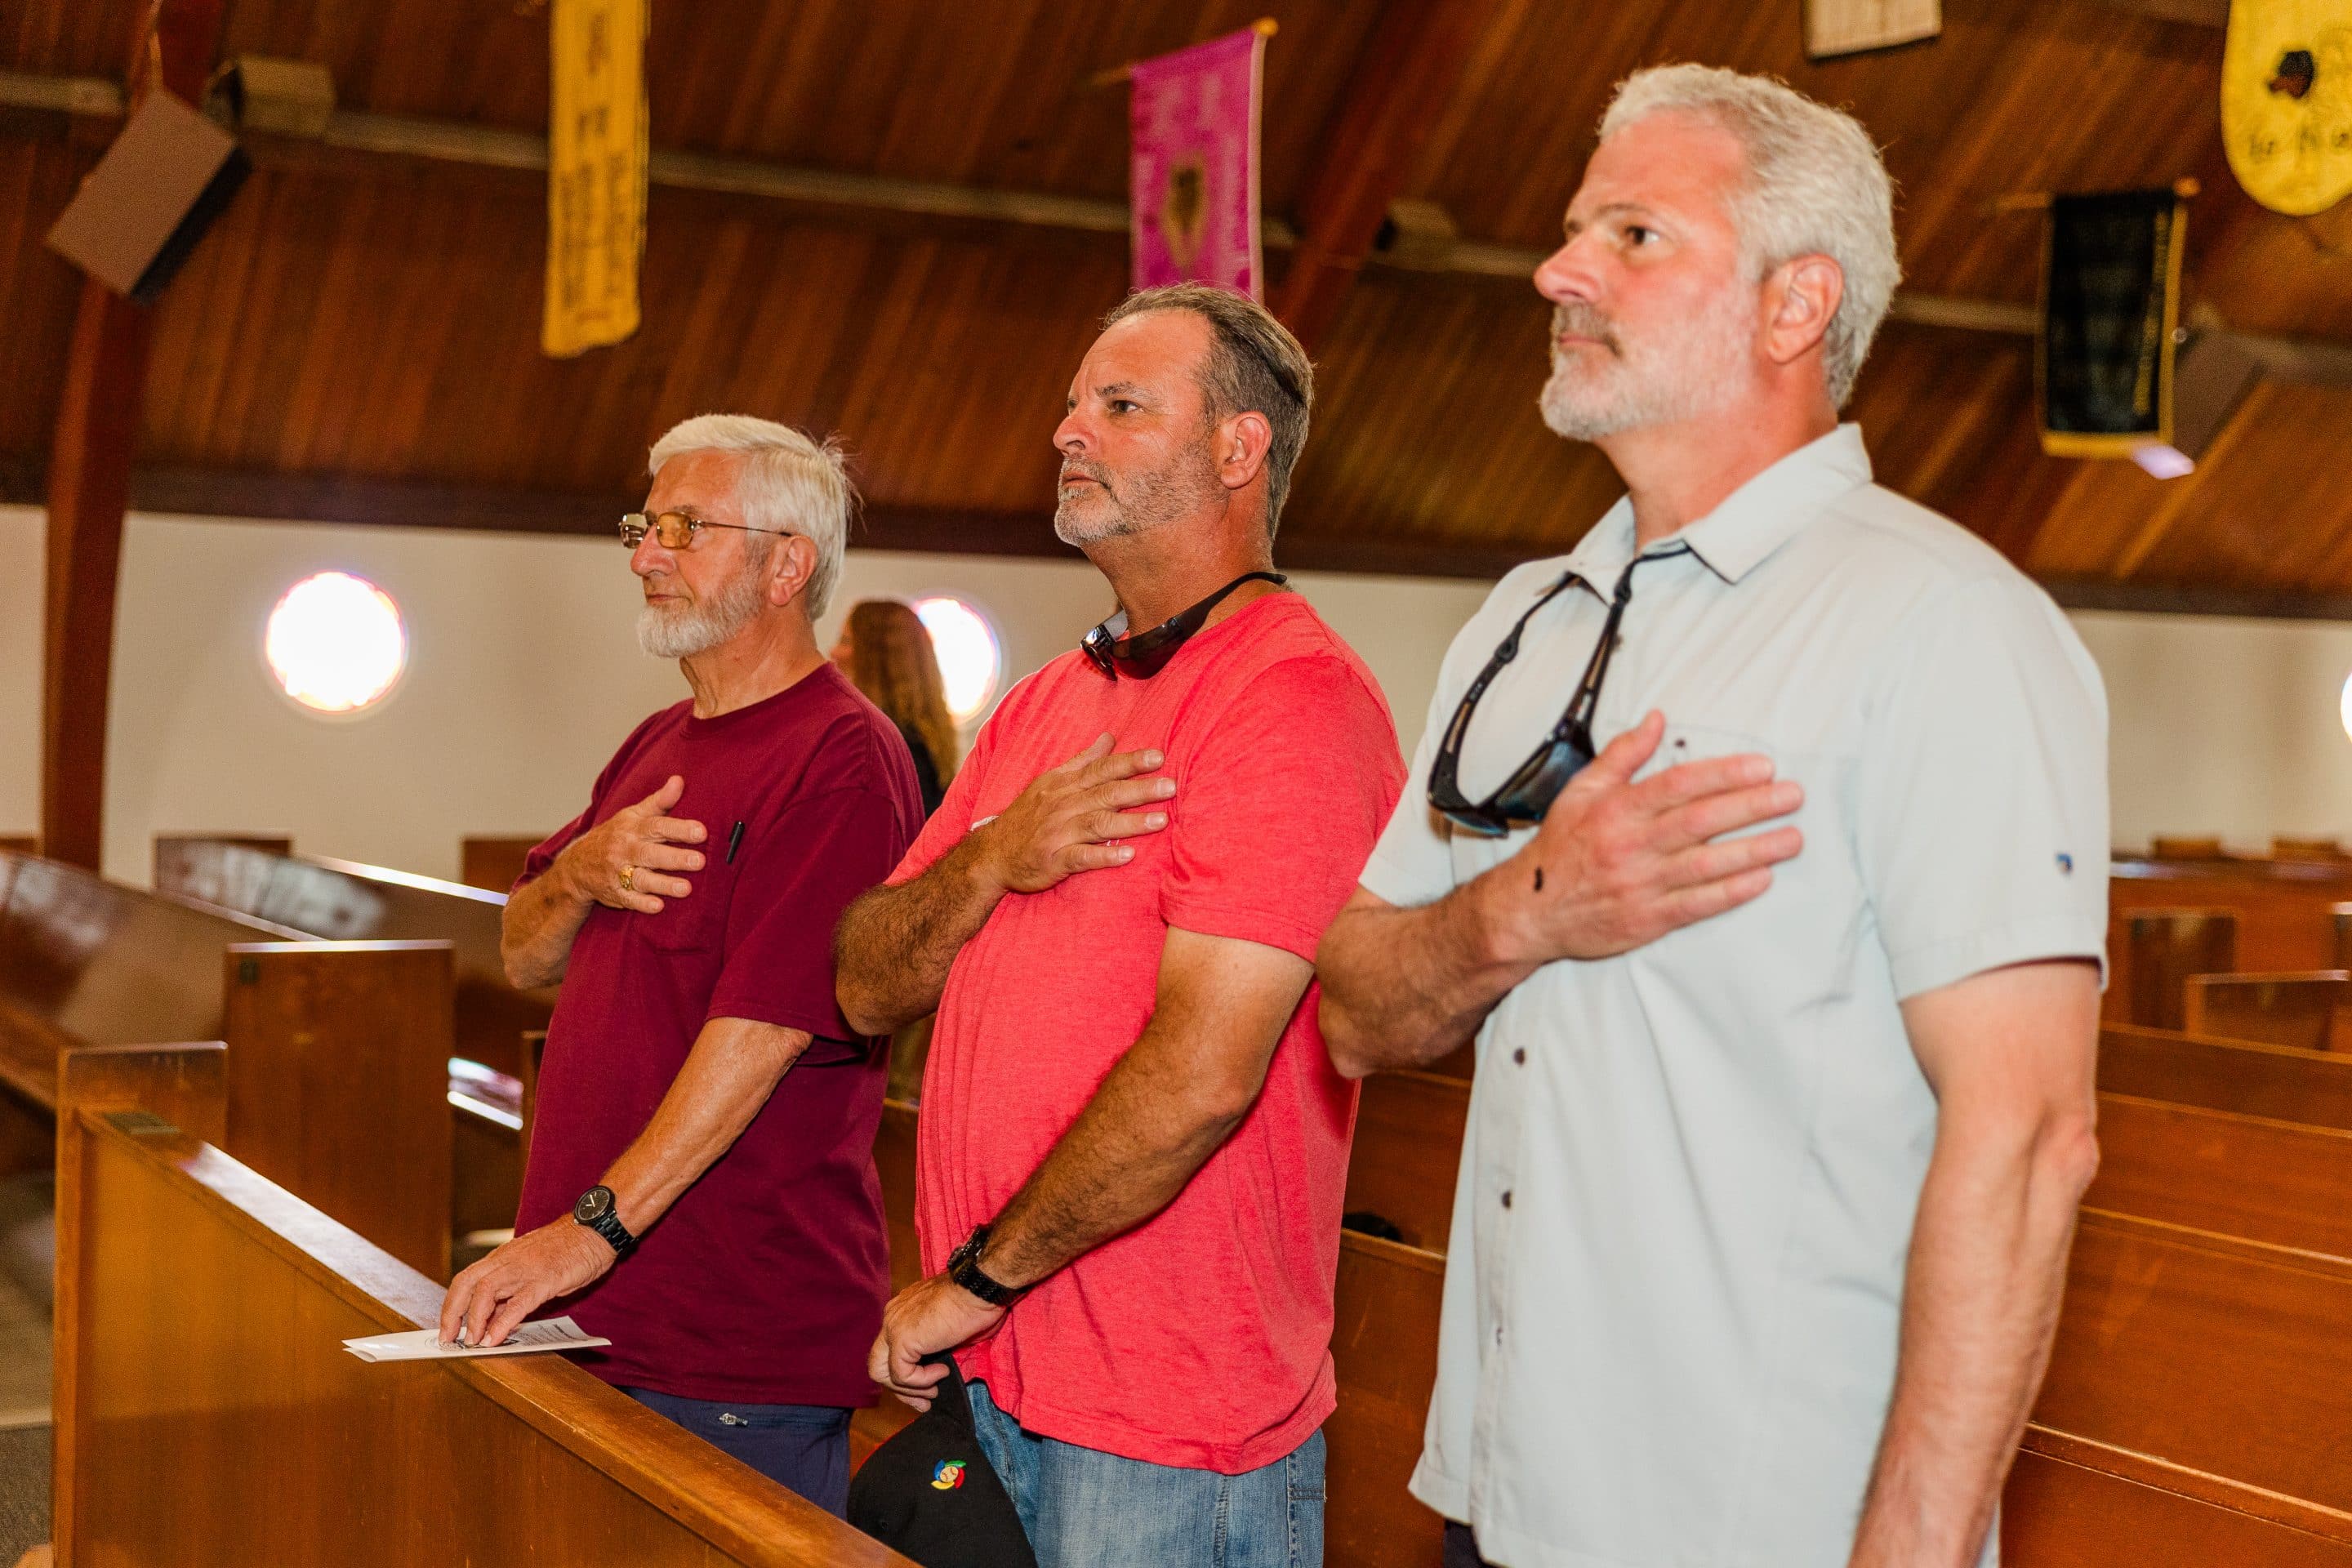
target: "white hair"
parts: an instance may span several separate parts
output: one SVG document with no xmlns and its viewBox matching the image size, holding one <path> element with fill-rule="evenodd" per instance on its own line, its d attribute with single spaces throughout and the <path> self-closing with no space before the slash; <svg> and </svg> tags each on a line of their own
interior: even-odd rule
<svg viewBox="0 0 2352 1568">
<path fill-rule="evenodd" d="M 656 477 L 667 461 L 690 452 L 715 451 L 744 455 L 745 460 L 735 489 L 747 526 L 787 531 L 811 540 L 817 558 L 803 595 L 812 622 L 824 615 L 839 577 L 855 492 L 846 475 L 845 456 L 836 440 L 819 443 L 792 426 L 748 416 L 713 414 L 691 417 L 673 426 L 652 446 L 646 472 Z M 760 544 L 772 546 L 772 540 L 754 535 Z"/>
<path fill-rule="evenodd" d="M 1843 296 L 1823 338 L 1824 377 L 1833 405 L 1843 407 L 1900 279 L 1892 218 L 1893 187 L 1876 147 L 1855 118 L 1808 98 L 1777 79 L 1692 63 L 1642 69 L 1622 82 L 1599 127 L 1602 141 L 1651 114 L 1675 110 L 1706 116 L 1740 142 L 1748 166 L 1746 187 L 1729 204 L 1744 259 L 1758 278 L 1796 257 L 1817 254 L 1835 261 L 1843 275 Z"/>
</svg>

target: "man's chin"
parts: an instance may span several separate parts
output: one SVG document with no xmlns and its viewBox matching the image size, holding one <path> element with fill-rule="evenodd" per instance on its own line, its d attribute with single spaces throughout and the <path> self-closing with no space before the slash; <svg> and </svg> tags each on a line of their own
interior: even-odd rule
<svg viewBox="0 0 2352 1568">
<path fill-rule="evenodd" d="M 1081 549 L 1090 543 L 1131 533 L 1136 530 L 1124 513 L 1110 506 L 1098 506 L 1066 499 L 1058 504 L 1055 518 L 1055 531 L 1061 542 Z"/>
</svg>

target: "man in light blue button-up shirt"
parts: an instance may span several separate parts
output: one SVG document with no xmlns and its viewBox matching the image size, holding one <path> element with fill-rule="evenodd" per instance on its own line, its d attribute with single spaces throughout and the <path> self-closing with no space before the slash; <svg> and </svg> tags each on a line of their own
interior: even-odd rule
<svg viewBox="0 0 2352 1568">
<path fill-rule="evenodd" d="M 1324 1034 L 1343 1072 L 1424 1065 L 1475 1036 L 1478 1058 L 1452 1234 L 1436 1390 L 1414 1492 L 1454 1521 L 1448 1559 L 1528 1568 L 1686 1568 L 1719 1564 L 1957 1568 L 1990 1557 L 1998 1495 L 2049 1352 L 2076 1205 L 2095 1164 L 2093 1072 L 2105 896 L 2105 714 L 2097 672 L 2050 599 L 1973 534 L 1874 485 L 1860 430 L 1836 420 L 1896 281 L 1887 178 L 1860 126 L 1772 81 L 1686 66 L 1640 74 L 1622 88 L 1538 287 L 1557 307 L 1546 421 L 1607 451 L 1630 491 L 1570 554 L 1511 573 L 1448 652 L 1408 792 L 1319 956 Z"/>
</svg>

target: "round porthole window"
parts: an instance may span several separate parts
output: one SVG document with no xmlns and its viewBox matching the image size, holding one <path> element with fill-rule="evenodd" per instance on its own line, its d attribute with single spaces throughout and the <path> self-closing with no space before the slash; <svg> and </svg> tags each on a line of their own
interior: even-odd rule
<svg viewBox="0 0 2352 1568">
<path fill-rule="evenodd" d="M 387 594 L 367 580 L 341 572 L 324 572 L 305 578 L 288 590 L 269 614 L 264 637 L 264 657 L 275 681 L 288 697 L 307 709 L 328 714 L 354 714 L 381 701 L 397 683 L 406 664 L 407 637 L 400 609 Z"/>
<path fill-rule="evenodd" d="M 948 708 L 960 725 L 986 712 L 1002 682 L 1003 659 L 999 637 L 986 616 L 968 603 L 953 596 L 940 595 L 918 600 L 913 607 L 930 636 L 941 672 Z"/>
</svg>

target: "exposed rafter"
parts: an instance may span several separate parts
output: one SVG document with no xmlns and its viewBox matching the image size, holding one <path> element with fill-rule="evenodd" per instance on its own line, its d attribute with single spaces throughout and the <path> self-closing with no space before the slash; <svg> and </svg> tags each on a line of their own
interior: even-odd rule
<svg viewBox="0 0 2352 1568">
<path fill-rule="evenodd" d="M 100 862 L 109 686 L 121 538 L 131 460 L 138 432 L 152 319 L 146 310 L 85 279 L 79 305 L 48 468 L 40 837 L 47 856 L 95 869 Z M 151 90 L 167 90 L 192 101 L 200 96 L 217 51 L 225 0 L 152 0 L 140 12 L 126 54 L 130 107 Z"/>
<path fill-rule="evenodd" d="M 1339 305 L 1369 256 L 1392 203 L 1403 194 L 1416 156 L 1454 95 L 1476 40 L 1497 9 L 1496 0 L 1386 0 L 1324 146 L 1321 163 L 1304 189 L 1299 238 L 1274 301 L 1276 312 L 1311 351 L 1338 315 Z"/>
</svg>

